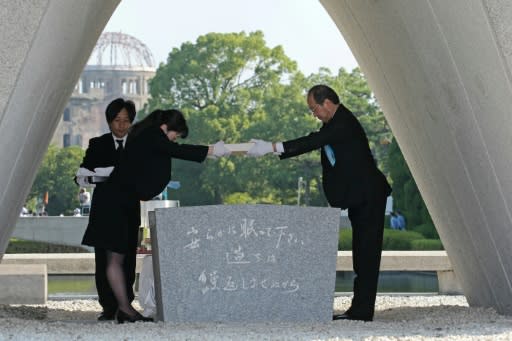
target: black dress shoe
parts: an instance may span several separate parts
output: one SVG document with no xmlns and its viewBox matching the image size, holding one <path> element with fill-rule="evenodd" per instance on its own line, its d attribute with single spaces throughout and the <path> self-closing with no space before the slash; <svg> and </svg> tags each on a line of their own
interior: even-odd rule
<svg viewBox="0 0 512 341">
<path fill-rule="evenodd" d="M 97 320 L 100 321 L 108 321 L 115 320 L 115 310 L 114 312 L 110 312 L 104 311 L 98 316 Z"/>
<path fill-rule="evenodd" d="M 153 322 L 153 318 L 148 317 L 144 317 L 144 316 L 137 312 L 136 313 L 135 315 L 131 316 L 121 310 L 118 310 L 117 315 L 117 321 L 120 325 L 121 324 L 125 322 L 133 323 L 138 321 L 147 322 Z"/>
<path fill-rule="evenodd" d="M 357 320 L 364 321 L 369 322 L 367 321 L 372 321 L 373 319 L 369 317 L 361 317 L 352 315 L 346 312 L 345 313 L 339 314 L 334 314 L 333 316 L 333 320 Z"/>
</svg>

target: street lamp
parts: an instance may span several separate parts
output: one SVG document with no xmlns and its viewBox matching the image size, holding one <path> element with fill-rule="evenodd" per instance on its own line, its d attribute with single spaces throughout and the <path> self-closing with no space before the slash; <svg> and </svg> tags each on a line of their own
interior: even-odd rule
<svg viewBox="0 0 512 341">
<path fill-rule="evenodd" d="M 303 179 L 303 177 L 299 177 L 298 179 L 297 188 L 297 206 L 300 206 L 301 196 L 301 192 L 305 187 L 306 183 Z"/>
</svg>

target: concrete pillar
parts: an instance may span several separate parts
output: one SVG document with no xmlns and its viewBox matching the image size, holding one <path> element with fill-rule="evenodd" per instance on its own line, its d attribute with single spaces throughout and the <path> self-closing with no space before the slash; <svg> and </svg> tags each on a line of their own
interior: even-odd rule
<svg viewBox="0 0 512 341">
<path fill-rule="evenodd" d="M 383 1 L 367 0 L 321 0 L 348 43 L 378 100 L 395 135 L 428 208 L 470 305 L 495 308 L 500 313 L 512 314 L 512 247 L 512 158 L 509 154 L 512 149 L 512 116 L 510 112 L 512 105 L 512 41 L 510 37 L 510 26 L 512 22 L 512 3 L 508 0 L 436 0 L 424 1 L 390 0 Z"/>
<path fill-rule="evenodd" d="M 0 0 L 0 39 L 2 46 L 0 53 L 0 147 L 1 154 L 0 174 L 0 258 L 4 252 L 24 201 L 30 189 L 40 163 L 70 95 L 97 40 L 107 22 L 120 0 L 82 0 L 78 1 L 60 0 L 33 1 L 25 0 Z"/>
<path fill-rule="evenodd" d="M 439 294 L 446 295 L 460 295 L 464 293 L 457 278 L 455 275 L 454 271 L 450 270 L 448 271 L 437 271 L 438 285 L 438 290 Z"/>
</svg>

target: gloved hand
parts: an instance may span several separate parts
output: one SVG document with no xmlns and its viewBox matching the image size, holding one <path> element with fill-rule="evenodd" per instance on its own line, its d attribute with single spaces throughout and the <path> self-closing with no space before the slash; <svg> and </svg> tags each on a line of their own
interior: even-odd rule
<svg viewBox="0 0 512 341">
<path fill-rule="evenodd" d="M 255 139 L 251 139 L 250 143 L 251 142 L 254 142 L 254 145 L 248 150 L 246 154 L 247 156 L 256 157 L 262 156 L 266 154 L 271 153 L 273 152 L 273 148 L 272 143 L 267 141 Z"/>
<path fill-rule="evenodd" d="M 215 158 L 219 157 L 228 156 L 231 154 L 231 151 L 225 147 L 224 143 L 223 141 L 219 141 L 213 145 L 213 149 L 212 156 Z"/>
<path fill-rule="evenodd" d="M 89 178 L 91 177 L 85 176 L 75 176 L 74 179 L 75 183 L 81 187 L 95 187 L 95 184 L 91 184 L 89 181 Z"/>
</svg>

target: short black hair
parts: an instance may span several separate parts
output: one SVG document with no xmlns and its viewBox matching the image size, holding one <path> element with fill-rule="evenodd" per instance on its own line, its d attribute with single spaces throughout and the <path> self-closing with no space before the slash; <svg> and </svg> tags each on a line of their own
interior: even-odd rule
<svg viewBox="0 0 512 341">
<path fill-rule="evenodd" d="M 132 124 L 134 120 L 136 115 L 136 110 L 134 102 L 129 100 L 125 100 L 122 98 L 117 98 L 108 104 L 105 112 L 106 116 L 107 123 L 111 123 L 116 117 L 119 112 L 123 109 L 127 109 L 129 119 Z"/>
<path fill-rule="evenodd" d="M 308 97 L 312 96 L 316 103 L 321 104 L 327 99 L 328 99 L 334 104 L 340 104 L 340 101 L 338 96 L 336 92 L 330 87 L 326 85 L 320 84 L 312 87 L 308 92 Z"/>
</svg>

